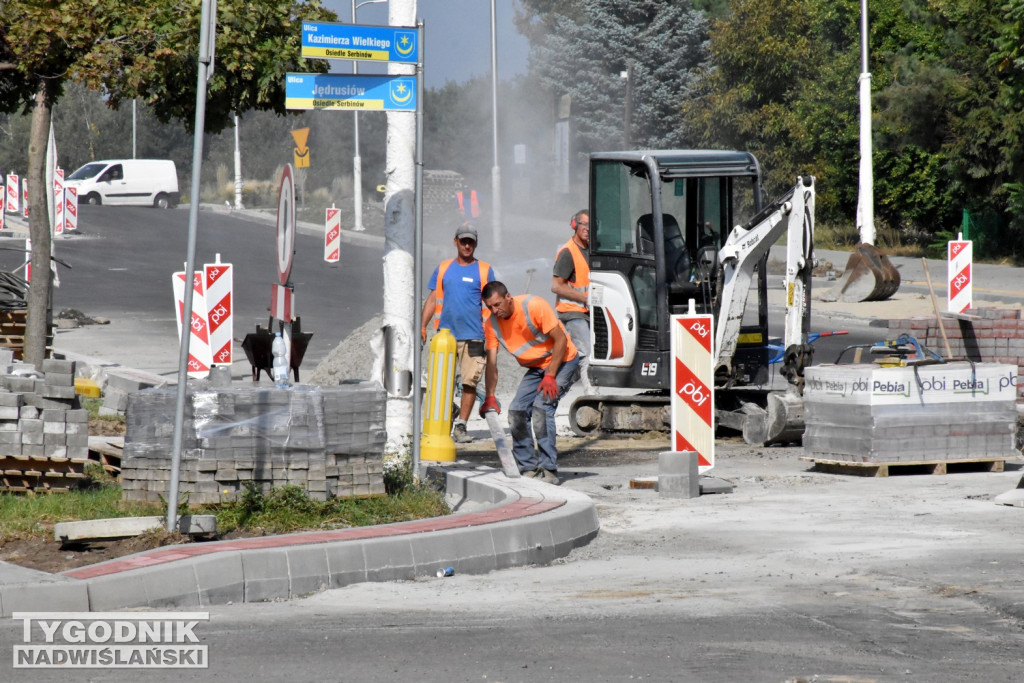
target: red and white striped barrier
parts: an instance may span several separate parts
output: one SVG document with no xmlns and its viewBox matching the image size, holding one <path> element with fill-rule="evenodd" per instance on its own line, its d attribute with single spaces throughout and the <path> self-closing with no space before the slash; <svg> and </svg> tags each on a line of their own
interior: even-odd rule
<svg viewBox="0 0 1024 683">
<path fill-rule="evenodd" d="M 212 362 L 216 365 L 229 365 L 233 363 L 233 268 L 232 264 L 220 262 L 220 255 L 218 254 L 215 263 L 204 265 L 206 291 L 205 296 L 208 308 L 208 318 L 210 334 L 210 346 L 212 353 Z"/>
<path fill-rule="evenodd" d="M 948 280 L 948 312 L 961 313 L 972 307 L 972 241 L 959 239 L 948 242 L 948 261 L 947 266 Z"/>
<path fill-rule="evenodd" d="M 7 206 L 6 210 L 11 213 L 18 213 L 20 209 L 19 201 L 20 197 L 20 180 L 18 175 L 11 173 L 7 175 Z"/>
<path fill-rule="evenodd" d="M 77 188 L 68 185 L 65 189 L 65 207 L 64 214 L 66 230 L 76 230 L 77 228 L 79 202 L 78 201 Z"/>
<path fill-rule="evenodd" d="M 193 273 L 193 307 L 190 324 L 189 358 L 187 371 L 190 377 L 201 378 L 207 377 L 212 363 L 212 354 L 210 344 L 206 302 L 205 298 L 204 275 L 200 270 Z M 179 344 L 182 336 L 186 279 L 184 270 L 173 274 L 172 279 L 175 298 Z"/>
<path fill-rule="evenodd" d="M 324 257 L 326 262 L 331 263 L 337 263 L 340 259 L 340 210 L 336 208 L 332 207 L 326 209 L 325 234 L 325 248 Z"/>
<path fill-rule="evenodd" d="M 31 283 L 31 270 L 32 242 L 30 238 L 26 238 L 25 243 L 26 260 L 25 265 L 25 281 Z"/>
<path fill-rule="evenodd" d="M 53 190 L 54 196 L 54 226 L 53 231 L 55 235 L 62 235 L 65 227 L 64 216 L 64 174 L 63 170 L 58 168 L 54 172 Z"/>
<path fill-rule="evenodd" d="M 24 219 L 29 217 L 29 204 L 28 185 L 27 178 L 22 184 L 22 193 L 23 215 Z"/>
<path fill-rule="evenodd" d="M 673 315 L 671 327 L 671 342 L 673 353 L 671 376 L 672 385 L 671 412 L 672 448 L 676 451 L 695 451 L 698 456 L 698 471 L 704 472 L 714 467 L 714 411 L 713 346 L 714 340 L 713 315 Z"/>
<path fill-rule="evenodd" d="M 4 187 L 0 185 L 0 231 L 4 230 L 5 226 L 5 213 L 6 215 L 5 203 L 6 195 L 4 191 Z"/>
</svg>

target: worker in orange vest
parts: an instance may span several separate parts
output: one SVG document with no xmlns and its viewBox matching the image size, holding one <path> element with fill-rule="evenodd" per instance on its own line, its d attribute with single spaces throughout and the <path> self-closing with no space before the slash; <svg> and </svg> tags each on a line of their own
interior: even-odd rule
<svg viewBox="0 0 1024 683">
<path fill-rule="evenodd" d="M 577 212 L 569 222 L 574 236 L 560 247 L 556 255 L 553 273 L 551 290 L 556 296 L 555 308 L 559 318 L 580 354 L 580 368 L 585 387 L 589 385 L 587 371 L 591 349 L 590 319 L 588 301 L 590 278 L 589 253 L 589 238 L 590 216 L 588 210 L 584 209 Z"/>
<path fill-rule="evenodd" d="M 428 286 L 429 292 L 421 313 L 421 340 L 426 341 L 428 325 L 435 316 L 434 327 L 449 329 L 457 341 L 456 358 L 462 389 L 459 417 L 453 421 L 452 438 L 459 444 L 473 441 L 467 430 L 466 423 L 476 400 L 478 383 L 483 377 L 485 365 L 484 335 L 482 319 L 481 289 L 495 278 L 490 264 L 474 258 L 479 235 L 474 226 L 469 222 L 461 224 L 455 234 L 456 257 L 443 262 L 434 270 Z"/>
<path fill-rule="evenodd" d="M 578 377 L 579 353 L 550 305 L 541 298 L 529 295 L 511 296 L 503 283 L 496 281 L 485 286 L 482 293 L 483 301 L 492 315 L 484 324 L 486 355 L 485 385 L 487 394 L 479 413 L 483 416 L 488 411 L 501 411 L 494 393 L 498 378 L 497 355 L 499 344 L 512 354 L 526 371 L 509 408 L 508 418 L 513 445 L 513 453 L 522 475 L 558 485 L 555 413 L 560 399 Z"/>
</svg>

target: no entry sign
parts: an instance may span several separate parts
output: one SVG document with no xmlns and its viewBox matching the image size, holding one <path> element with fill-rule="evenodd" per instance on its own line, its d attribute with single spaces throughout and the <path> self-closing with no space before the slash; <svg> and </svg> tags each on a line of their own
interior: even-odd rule
<svg viewBox="0 0 1024 683">
<path fill-rule="evenodd" d="M 279 199 L 277 215 L 277 229 L 276 236 L 277 258 L 278 281 L 280 285 L 287 285 L 294 255 L 295 207 L 294 181 L 292 168 L 290 164 L 285 166 L 282 176 L 279 194 Z"/>
<path fill-rule="evenodd" d="M 671 413 L 672 446 L 675 451 L 695 451 L 698 455 L 698 468 L 701 473 L 714 467 L 714 419 L 713 344 L 714 340 L 713 315 L 674 315 L 671 321 L 671 343 L 673 351 Z"/>
</svg>

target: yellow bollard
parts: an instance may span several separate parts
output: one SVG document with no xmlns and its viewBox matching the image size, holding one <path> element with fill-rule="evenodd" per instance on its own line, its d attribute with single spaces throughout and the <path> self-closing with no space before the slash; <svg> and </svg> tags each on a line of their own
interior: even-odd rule
<svg viewBox="0 0 1024 683">
<path fill-rule="evenodd" d="M 427 385 L 420 450 L 420 459 L 435 461 L 454 461 L 456 453 L 455 444 L 450 434 L 451 428 L 451 408 L 454 389 L 456 352 L 457 342 L 448 329 L 441 329 L 434 337 L 430 344 Z"/>
</svg>

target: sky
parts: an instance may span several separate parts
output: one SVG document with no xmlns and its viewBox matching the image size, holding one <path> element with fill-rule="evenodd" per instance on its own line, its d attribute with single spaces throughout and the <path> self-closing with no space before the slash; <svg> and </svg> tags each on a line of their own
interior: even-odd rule
<svg viewBox="0 0 1024 683">
<path fill-rule="evenodd" d="M 491 68 L 490 0 L 417 0 L 417 13 L 424 23 L 425 87 L 438 89 L 450 81 L 461 83 L 476 76 L 489 76 Z M 500 81 L 525 72 L 529 45 L 526 39 L 516 31 L 513 20 L 516 0 L 496 0 L 497 18 L 498 72 Z M 387 2 L 367 4 L 357 9 L 358 24 L 382 26 L 388 23 Z M 350 23 L 352 9 L 351 0 L 325 0 L 323 5 L 337 13 L 340 21 Z M 351 62 L 339 62 L 332 70 L 349 71 Z M 374 70 L 362 62 L 359 71 L 369 73 Z"/>
</svg>

